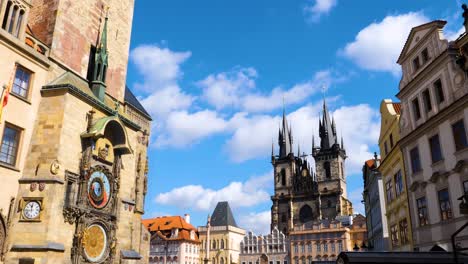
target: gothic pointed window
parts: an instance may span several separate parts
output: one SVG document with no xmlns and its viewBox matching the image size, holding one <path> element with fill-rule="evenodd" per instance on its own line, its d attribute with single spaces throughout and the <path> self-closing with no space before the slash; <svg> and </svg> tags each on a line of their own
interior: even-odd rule
<svg viewBox="0 0 468 264">
<path fill-rule="evenodd" d="M 312 208 L 308 205 L 306 204 L 301 208 L 299 213 L 300 221 L 303 223 L 305 223 L 313 220 L 313 215 Z"/>
<path fill-rule="evenodd" d="M 284 187 L 286 184 L 286 172 L 284 168 L 282 169 L 281 170 L 281 182 Z"/>
<path fill-rule="evenodd" d="M 331 173 L 330 162 L 326 161 L 324 164 L 325 174 L 326 178 L 329 179 L 331 178 Z"/>
</svg>

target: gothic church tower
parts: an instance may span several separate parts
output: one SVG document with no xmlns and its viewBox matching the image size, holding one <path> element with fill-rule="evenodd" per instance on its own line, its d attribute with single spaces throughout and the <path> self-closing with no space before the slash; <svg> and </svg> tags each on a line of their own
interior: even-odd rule
<svg viewBox="0 0 468 264">
<path fill-rule="evenodd" d="M 273 202 L 272 211 L 272 220 L 271 227 L 272 231 L 276 227 L 285 234 L 294 229 L 295 226 L 308 224 L 315 220 L 320 218 L 320 202 L 318 190 L 318 186 L 310 165 L 304 157 L 307 155 L 301 155 L 299 148 L 296 156 L 293 152 L 293 140 L 291 128 L 288 124 L 285 114 L 283 110 L 282 126 L 279 131 L 278 139 L 279 151 L 279 155 L 274 155 L 273 145 L 272 148 L 272 164 L 274 168 L 274 185 L 275 193 L 271 198 Z"/>
<path fill-rule="evenodd" d="M 341 215 L 352 215 L 352 203 L 347 199 L 345 167 L 346 151 L 341 137 L 341 144 L 338 143 L 336 131 L 336 126 L 334 118 L 331 120 L 325 100 L 323 106 L 323 115 L 319 123 L 320 146 L 316 147 L 313 141 L 312 154 L 315 160 L 316 167 L 316 171 L 321 202 L 322 218 L 331 220 Z"/>
</svg>

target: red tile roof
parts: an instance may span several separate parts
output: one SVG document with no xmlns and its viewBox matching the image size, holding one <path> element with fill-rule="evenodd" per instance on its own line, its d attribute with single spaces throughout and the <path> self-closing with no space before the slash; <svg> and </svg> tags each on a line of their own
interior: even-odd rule
<svg viewBox="0 0 468 264">
<path fill-rule="evenodd" d="M 152 233 L 156 233 L 160 236 L 167 238 L 165 239 L 178 240 L 185 240 L 199 242 L 198 236 L 196 233 L 196 228 L 192 225 L 186 222 L 183 217 L 179 216 L 166 216 L 162 217 L 157 217 L 155 218 L 142 220 L 142 224 Z M 169 238 L 173 229 L 178 229 L 178 238 Z M 193 230 L 195 233 L 195 239 L 190 239 L 190 232 Z"/>
<path fill-rule="evenodd" d="M 374 159 L 369 159 L 371 160 L 367 160 L 365 163 L 367 167 L 372 168 L 374 167 L 375 161 Z M 379 159 L 378 159 L 379 161 L 381 160 Z"/>
<path fill-rule="evenodd" d="M 400 115 L 401 113 L 401 103 L 392 103 L 394 109 L 397 114 Z"/>
</svg>

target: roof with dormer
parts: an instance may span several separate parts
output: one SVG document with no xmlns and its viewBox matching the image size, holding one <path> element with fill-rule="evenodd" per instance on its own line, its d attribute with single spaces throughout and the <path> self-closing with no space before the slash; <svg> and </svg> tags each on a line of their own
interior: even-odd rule
<svg viewBox="0 0 468 264">
<path fill-rule="evenodd" d="M 196 242 L 200 242 L 198 236 L 196 228 L 191 224 L 186 222 L 183 217 L 179 216 L 164 216 L 162 217 L 157 217 L 155 218 L 142 220 L 142 223 L 152 234 L 157 236 L 164 240 L 180 240 Z M 190 234 L 192 231 L 195 232 L 194 240 L 190 238 Z M 174 236 L 173 230 L 177 230 L 177 236 Z"/>
</svg>

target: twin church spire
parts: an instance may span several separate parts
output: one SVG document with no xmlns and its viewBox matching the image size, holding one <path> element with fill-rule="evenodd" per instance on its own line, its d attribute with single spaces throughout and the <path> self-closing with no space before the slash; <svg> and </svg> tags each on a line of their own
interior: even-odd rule
<svg viewBox="0 0 468 264">
<path fill-rule="evenodd" d="M 326 102 L 324 99 L 323 106 L 323 115 L 319 119 L 319 125 L 320 147 L 322 149 L 331 149 L 334 145 L 338 145 L 342 149 L 344 149 L 344 144 L 342 136 L 341 139 L 341 144 L 338 143 L 338 139 L 336 129 L 336 124 L 334 118 L 330 118 L 330 116 Z M 279 129 L 278 141 L 279 147 L 279 153 L 278 158 L 283 158 L 287 157 L 291 153 L 293 153 L 293 135 L 291 127 L 287 120 L 284 108 L 283 110 L 282 122 Z M 315 149 L 315 139 L 312 135 L 312 149 Z M 272 155 L 274 155 L 273 150 L 273 145 L 272 148 Z M 298 152 L 298 157 L 300 154 Z"/>
</svg>

